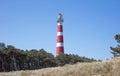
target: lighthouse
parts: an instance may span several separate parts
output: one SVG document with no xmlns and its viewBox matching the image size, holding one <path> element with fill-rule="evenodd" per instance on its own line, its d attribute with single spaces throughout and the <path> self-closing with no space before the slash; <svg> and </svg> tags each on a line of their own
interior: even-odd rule
<svg viewBox="0 0 120 76">
<path fill-rule="evenodd" d="M 57 32 L 57 37 L 56 50 L 56 55 L 57 57 L 60 53 L 64 53 L 64 46 L 63 33 L 63 24 L 62 26 L 63 20 L 61 12 L 60 14 L 59 12 L 57 21 L 58 25 Z"/>
</svg>

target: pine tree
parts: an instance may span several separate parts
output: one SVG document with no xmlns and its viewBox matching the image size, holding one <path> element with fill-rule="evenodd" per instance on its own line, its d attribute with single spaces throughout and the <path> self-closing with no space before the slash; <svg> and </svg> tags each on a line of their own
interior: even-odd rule
<svg viewBox="0 0 120 76">
<path fill-rule="evenodd" d="M 116 34 L 115 37 L 115 39 L 118 43 L 117 47 L 110 47 L 111 51 L 112 50 L 111 54 L 112 53 L 114 57 L 120 56 L 120 34 Z"/>
</svg>

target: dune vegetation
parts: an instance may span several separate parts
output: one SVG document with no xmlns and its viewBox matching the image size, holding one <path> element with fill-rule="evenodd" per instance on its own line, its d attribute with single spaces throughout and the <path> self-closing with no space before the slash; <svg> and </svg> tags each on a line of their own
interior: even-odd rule
<svg viewBox="0 0 120 76">
<path fill-rule="evenodd" d="M 67 64 L 61 67 L 43 68 L 45 69 L 36 70 L 32 70 L 20 71 L 6 72 L 2 72 L 1 71 L 0 76 L 120 76 L 120 57 L 117 57 L 109 60 L 97 62 L 87 62 L 77 63 L 73 65 Z"/>
</svg>

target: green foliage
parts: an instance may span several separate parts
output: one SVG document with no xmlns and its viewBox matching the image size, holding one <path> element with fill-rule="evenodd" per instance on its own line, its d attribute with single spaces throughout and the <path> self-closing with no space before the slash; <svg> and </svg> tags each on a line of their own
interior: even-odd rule
<svg viewBox="0 0 120 76">
<path fill-rule="evenodd" d="M 120 56 L 120 34 L 116 34 L 118 35 L 115 35 L 115 39 L 118 43 L 117 47 L 111 47 L 109 48 L 113 51 L 111 53 L 115 56 L 113 57 Z"/>
<path fill-rule="evenodd" d="M 81 57 L 77 55 L 65 54 L 60 54 L 60 55 L 56 57 L 55 58 L 53 54 L 47 52 L 43 49 L 38 50 L 34 49 L 30 50 L 23 50 L 13 47 L 15 46 L 9 45 L 6 47 L 3 48 L 5 49 L 0 49 L 0 72 L 5 71 L 9 71 L 24 70 L 31 70 L 50 67 L 62 66 L 66 64 L 73 64 L 79 62 L 89 62 L 94 61 L 94 59 L 90 59 L 85 57 Z M 3 44 L 2 45 L 3 47 Z"/>
<path fill-rule="evenodd" d="M 116 34 L 118 35 L 115 35 L 115 39 L 119 44 L 120 42 L 120 34 Z"/>
<path fill-rule="evenodd" d="M 81 57 L 77 55 L 71 54 L 64 54 L 62 53 L 56 57 L 56 62 L 58 66 L 62 66 L 66 64 L 74 64 L 78 62 L 88 62 L 97 61 L 94 59 L 87 58 L 85 57 Z"/>
</svg>

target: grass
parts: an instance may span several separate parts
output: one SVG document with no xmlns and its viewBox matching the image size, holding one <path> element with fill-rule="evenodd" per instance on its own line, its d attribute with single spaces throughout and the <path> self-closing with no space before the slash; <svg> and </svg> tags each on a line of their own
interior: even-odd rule
<svg viewBox="0 0 120 76">
<path fill-rule="evenodd" d="M 72 65 L 70 65 L 68 64 L 62 67 L 47 68 L 38 70 L 33 70 L 27 71 L 29 70 L 23 71 L 7 72 L 2 72 L 1 71 L 0 76 L 120 76 L 120 57 L 118 57 L 110 60 L 98 62 L 86 63 L 79 63 Z"/>
</svg>

